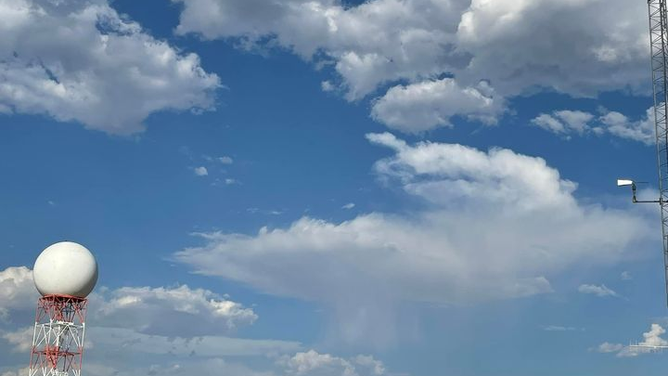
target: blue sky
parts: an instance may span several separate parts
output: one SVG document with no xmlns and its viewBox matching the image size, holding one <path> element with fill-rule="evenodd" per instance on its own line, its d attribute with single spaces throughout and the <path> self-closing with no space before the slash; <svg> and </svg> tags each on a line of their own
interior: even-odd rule
<svg viewBox="0 0 668 376">
<path fill-rule="evenodd" d="M 0 0 L 0 213 L 0 376 L 18 376 L 28 363 L 31 319 L 36 297 L 29 272 L 36 257 L 48 244 L 67 239 L 82 243 L 94 252 L 100 265 L 100 283 L 91 298 L 86 374 L 95 376 L 159 374 L 484 376 L 661 374 L 665 355 L 638 353 L 626 347 L 630 341 L 665 345 L 666 309 L 658 211 L 650 206 L 632 206 L 629 192 L 614 185 L 617 176 L 649 181 L 640 194 L 653 199 L 656 177 L 645 4 L 615 0 L 602 5 L 594 1 L 383 0 L 361 2 L 330 0 L 260 0 L 90 1 Z"/>
</svg>

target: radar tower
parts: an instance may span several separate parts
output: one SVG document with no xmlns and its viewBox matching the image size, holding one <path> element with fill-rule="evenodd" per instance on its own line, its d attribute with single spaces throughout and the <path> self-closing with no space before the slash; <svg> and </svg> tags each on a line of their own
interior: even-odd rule
<svg viewBox="0 0 668 376">
<path fill-rule="evenodd" d="M 42 296 L 38 299 L 31 350 L 28 376 L 81 376 L 86 326 L 87 297 L 95 286 L 98 276 L 97 262 L 91 252 L 81 245 L 73 242 L 60 242 L 47 247 L 37 258 L 33 270 L 33 279 L 36 288 Z"/>
<path fill-rule="evenodd" d="M 659 198 L 658 202 L 661 208 L 662 245 L 663 249 L 667 305 L 668 303 L 668 96 L 668 24 L 666 8 L 666 0 L 648 0 L 650 46 L 655 126 L 656 132 L 656 142 L 658 165 L 658 176 Z"/>
</svg>

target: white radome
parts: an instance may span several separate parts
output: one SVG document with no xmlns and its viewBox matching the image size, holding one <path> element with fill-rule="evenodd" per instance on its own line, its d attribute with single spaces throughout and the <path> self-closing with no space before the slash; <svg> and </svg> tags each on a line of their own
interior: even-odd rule
<svg viewBox="0 0 668 376">
<path fill-rule="evenodd" d="M 94 256 L 88 249 L 78 243 L 63 241 L 49 246 L 38 256 L 33 269 L 33 277 L 36 288 L 42 296 L 49 295 L 66 295 L 84 298 L 88 296 L 95 286 L 98 276 L 98 267 Z"/>
</svg>

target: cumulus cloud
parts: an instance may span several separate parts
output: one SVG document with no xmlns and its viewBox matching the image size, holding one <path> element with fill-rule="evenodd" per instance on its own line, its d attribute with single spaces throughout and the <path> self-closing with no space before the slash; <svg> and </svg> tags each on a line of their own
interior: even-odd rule
<svg viewBox="0 0 668 376">
<path fill-rule="evenodd" d="M 208 176 L 208 170 L 207 168 L 203 166 L 200 166 L 193 169 L 195 175 L 200 176 Z"/>
<path fill-rule="evenodd" d="M 230 370 L 225 374 L 242 375 L 271 375 L 268 371 L 260 372 L 241 362 L 231 363 L 223 361 L 220 357 L 272 357 L 283 354 L 292 354 L 299 351 L 302 346 L 297 342 L 274 340 L 244 339 L 221 336 L 200 336 L 190 337 L 153 335 L 143 334 L 131 329 L 113 327 L 101 327 L 98 322 L 87 328 L 85 367 L 88 373 L 95 376 L 130 375 L 149 375 L 161 370 L 172 370 L 168 374 L 181 375 L 191 375 L 196 369 L 206 370 L 205 374 L 215 374 L 223 370 Z M 6 340 L 13 352 L 28 354 L 31 348 L 32 328 L 5 333 L 0 337 Z M 160 315 L 169 316 L 170 311 L 164 311 Z M 211 368 L 213 362 L 222 368 Z M 0 348 L 4 347 L 0 340 Z"/>
<path fill-rule="evenodd" d="M 396 86 L 392 88 L 382 97 L 374 102 L 371 114 L 374 119 L 385 124 L 389 127 L 407 133 L 417 133 L 438 127 L 451 125 L 450 119 L 456 115 L 462 116 L 472 120 L 477 120 L 487 124 L 497 124 L 497 118 L 504 110 L 504 101 L 499 96 L 495 96 L 494 91 L 486 82 L 482 82 L 475 87 L 461 87 L 453 78 L 445 78 L 440 80 L 419 82 L 405 86 Z"/>
<path fill-rule="evenodd" d="M 604 342 L 594 349 L 596 351 L 602 353 L 615 353 L 621 351 L 625 346 L 621 344 L 615 344 L 607 342 Z"/>
<path fill-rule="evenodd" d="M 32 348 L 33 327 L 24 327 L 26 328 L 19 329 L 15 331 L 5 332 L 0 335 L 0 337 L 9 343 L 12 348 L 12 352 L 29 353 Z"/>
<path fill-rule="evenodd" d="M 370 356 L 360 355 L 350 359 L 346 359 L 333 356 L 329 354 L 321 354 L 314 350 L 310 350 L 306 352 L 300 352 L 291 357 L 285 357 L 278 362 L 285 368 L 285 374 L 289 376 L 377 376 L 385 375 L 385 369 L 383 363 Z"/>
<path fill-rule="evenodd" d="M 229 305 L 222 304 L 214 294 L 202 289 L 192 290 L 184 286 L 175 289 L 155 288 L 121 288 L 110 293 L 111 298 L 94 295 L 90 298 L 88 323 L 94 324 L 87 327 L 86 344 L 86 371 L 92 376 L 127 376 L 152 375 L 166 373 L 171 375 L 216 374 L 222 371 L 229 375 L 270 376 L 274 375 L 297 376 L 339 376 L 343 374 L 351 376 L 385 375 L 385 367 L 382 362 L 367 355 L 358 355 L 346 359 L 310 350 L 304 353 L 299 342 L 263 339 L 246 339 L 217 335 L 219 331 L 212 322 L 205 326 L 207 316 L 223 317 L 223 322 L 240 313 Z M 32 327 L 4 330 L 0 326 L 0 350 L 28 354 L 32 345 Z M 253 362 L 228 362 L 229 357 L 255 359 L 260 357 L 277 362 L 268 369 L 258 369 Z M 154 324 L 153 320 L 169 322 L 173 330 L 152 331 L 143 324 Z M 2 375 L 14 376 L 27 374 L 25 369 L 3 365 Z M 190 322 L 184 321 L 179 313 L 186 313 L 198 317 Z M 196 334 L 189 328 L 194 326 L 206 328 L 206 333 Z M 241 315 L 248 319 L 250 309 Z M 117 316 L 122 311 L 124 316 Z M 252 320 L 258 316 L 252 315 Z"/>
<path fill-rule="evenodd" d="M 616 357 L 634 357 L 643 354 L 652 353 L 664 349 L 668 347 L 668 341 L 661 337 L 666 331 L 660 324 L 652 323 L 649 332 L 643 333 L 643 341 L 631 346 L 627 346 L 605 342 L 593 350 L 603 353 L 616 353 Z"/>
<path fill-rule="evenodd" d="M 624 138 L 641 142 L 647 145 L 653 145 L 655 142 L 655 134 L 654 115 L 653 108 L 649 108 L 644 117 L 638 120 L 631 120 L 626 116 L 618 112 L 613 111 L 606 114 L 599 119 L 604 126 L 603 129 L 611 134 L 621 138 Z"/>
<path fill-rule="evenodd" d="M 357 5 L 347 5 L 337 0 L 172 0 L 183 4 L 177 34 L 195 33 L 206 39 L 229 39 L 241 41 L 240 46 L 282 46 L 319 67 L 332 67 L 335 75 L 321 84 L 324 91 L 340 91 L 351 101 L 377 94 L 380 88 L 391 87 L 372 112 L 375 119 L 399 130 L 413 132 L 450 124 L 450 117 L 456 115 L 489 121 L 499 115 L 504 103 L 501 99 L 545 89 L 577 96 L 594 96 L 597 92 L 630 88 L 637 91 L 647 79 L 647 44 L 646 5 L 622 0 L 607 1 L 605 8 L 595 1 L 435 0 L 370 0 Z M 475 88 L 483 80 L 496 90 L 493 98 Z M 444 76 L 453 77 L 452 83 L 437 79 Z M 392 110 L 391 103 L 400 107 Z"/>
<path fill-rule="evenodd" d="M 349 362 L 343 359 L 332 356 L 328 354 L 320 354 L 311 349 L 310 351 L 296 354 L 286 361 L 287 374 L 299 376 L 313 374 L 343 375 L 348 376 L 356 375 L 354 368 Z"/>
<path fill-rule="evenodd" d="M 248 339 L 227 337 L 233 329 L 252 324 L 258 317 L 251 309 L 224 298 L 208 290 L 179 286 L 169 288 L 127 287 L 111 290 L 100 288 L 89 297 L 88 322 L 86 340 L 86 368 L 92 376 L 136 376 L 149 374 L 156 364 L 162 364 L 156 371 L 170 369 L 169 375 L 191 375 L 193 370 L 202 370 L 204 374 L 212 374 L 223 370 L 232 375 L 269 375 L 271 371 L 257 372 L 244 364 L 223 362 L 219 357 L 276 357 L 301 351 L 302 347 L 299 342 L 264 339 Z M 0 300 L 12 324 L 0 323 L 0 350 L 5 353 L 12 352 L 26 354 L 30 352 L 33 330 L 31 323 L 33 315 L 25 313 L 27 309 L 34 310 L 35 300 L 25 297 L 35 295 L 31 271 L 25 267 L 11 267 L 0 271 Z M 3 363 L 0 374 L 16 375 L 20 367 L 12 368 Z M 174 364 L 181 364 L 185 370 L 180 367 L 174 368 Z M 15 325 L 27 325 L 16 330 Z M 211 368 L 215 364 L 220 368 Z"/>
<path fill-rule="evenodd" d="M 595 295 L 599 297 L 618 297 L 619 295 L 614 291 L 609 288 L 603 284 L 599 285 L 583 284 L 578 287 L 578 292 L 585 294 L 591 294 Z"/>
<path fill-rule="evenodd" d="M 244 339 L 215 336 L 189 337 L 171 337 L 142 334 L 132 330 L 120 328 L 106 328 L 93 325 L 87 329 L 87 344 L 94 342 L 94 346 L 86 350 L 85 368 L 88 375 L 99 376 L 142 376 L 159 374 L 182 375 L 189 376 L 199 370 L 204 375 L 218 374 L 224 370 L 226 374 L 243 376 L 252 375 L 277 375 L 271 369 L 261 371 L 253 367 L 253 362 L 239 361 L 239 357 L 262 358 L 271 358 L 300 351 L 301 346 L 298 342 L 252 339 Z M 237 361 L 231 362 L 224 360 L 235 356 Z M 30 329 L 28 340 L 33 333 Z"/>
<path fill-rule="evenodd" d="M 35 304 L 39 295 L 34 287 L 32 280 L 32 274 L 31 270 L 25 267 L 10 267 L 0 272 L 0 302 L 3 302 L 0 306 L 0 319 L 8 320 L 10 311 L 15 310 L 21 310 L 34 309 Z"/>
<path fill-rule="evenodd" d="M 605 111 L 605 113 L 599 116 L 587 112 L 566 110 L 556 111 L 550 114 L 543 113 L 534 118 L 531 122 L 534 125 L 556 134 L 570 138 L 570 135 L 574 134 L 582 136 L 586 134 L 590 134 L 603 135 L 608 134 L 621 138 L 641 142 L 647 145 L 653 145 L 655 141 L 654 110 L 650 107 L 644 116 L 637 120 L 633 120 L 618 112 L 614 111 Z"/>
<path fill-rule="evenodd" d="M 231 362 L 221 355 L 204 358 L 197 357 L 193 358 L 173 357 L 160 363 L 146 365 L 129 369 L 126 365 L 123 370 L 115 369 L 123 367 L 120 365 L 108 366 L 98 363 L 87 363 L 86 368 L 89 374 L 96 376 L 138 376 L 167 374 L 177 376 L 185 376 L 195 374 L 211 375 L 222 373 L 233 376 L 380 376 L 388 374 L 385 370 L 383 363 L 370 356 L 361 355 L 349 358 L 342 358 L 327 354 L 319 353 L 313 349 L 306 352 L 298 352 L 293 355 L 281 355 L 270 370 L 259 370 L 249 364 L 238 362 Z"/>
<path fill-rule="evenodd" d="M 231 157 L 227 156 L 223 156 L 218 158 L 218 161 L 223 164 L 229 165 L 233 164 L 233 160 Z"/>
<path fill-rule="evenodd" d="M 202 234 L 205 244 L 175 253 L 175 259 L 192 267 L 196 272 L 242 282 L 262 292 L 320 302 L 333 308 L 338 316 L 341 336 L 350 341 L 391 340 L 395 323 L 394 308 L 399 302 L 470 303 L 489 300 L 523 297 L 552 291 L 549 279 L 573 265 L 610 263 L 620 258 L 630 244 L 642 240 L 647 233 L 646 220 L 638 215 L 600 206 L 580 203 L 573 195 L 578 185 L 563 178 L 541 158 L 525 156 L 506 149 L 493 149 L 487 152 L 461 145 L 424 142 L 411 145 L 388 133 L 367 135 L 370 142 L 390 149 L 394 154 L 377 162 L 374 168 L 380 179 L 405 191 L 408 196 L 430 204 L 405 214 L 367 213 L 340 224 L 305 216 L 285 228 L 263 228 L 255 235 L 216 233 Z"/>
<path fill-rule="evenodd" d="M 89 296 L 90 304 L 88 315 L 97 325 L 102 326 L 131 329 L 137 332 L 159 335 L 187 335 L 191 336 L 204 335 L 196 330 L 205 330 L 208 335 L 231 333 L 234 329 L 252 324 L 259 318 L 255 312 L 239 303 L 226 299 L 211 291 L 203 289 L 192 289 L 185 285 L 173 287 L 124 287 L 113 290 L 101 288 Z M 32 272 L 27 267 L 10 267 L 0 272 L 0 298 L 3 302 L 2 306 L 8 314 L 26 309 L 35 310 L 37 294 L 32 281 Z M 23 324 L 31 324 L 23 320 Z"/>
<path fill-rule="evenodd" d="M 372 92 L 381 83 L 409 77 L 417 78 L 421 76 L 437 74 L 449 69 L 455 63 L 461 65 L 466 63 L 466 58 L 455 51 L 454 38 L 460 16 L 467 6 L 464 1 L 408 1 L 386 0 L 366 2 L 358 6 L 345 8 L 338 0 L 281 0 L 275 1 L 249 0 L 174 0 L 184 5 L 177 30 L 179 34 L 196 33 L 207 39 L 240 37 L 247 42 L 241 45 L 255 44 L 270 39 L 277 44 L 290 49 L 306 60 L 320 60 L 316 55 L 323 54 L 322 62 L 333 65 L 350 100 L 358 99 Z M 330 80 L 329 90 L 335 84 Z"/>
<path fill-rule="evenodd" d="M 561 110 L 563 111 L 555 111 L 552 115 L 546 114 L 541 114 L 532 120 L 533 124 L 547 130 L 557 134 L 568 134 L 574 132 L 582 135 L 589 127 L 588 123 L 594 118 L 594 115 L 585 112 L 579 111 Z"/>
<path fill-rule="evenodd" d="M 115 134 L 130 134 L 144 130 L 143 121 L 152 113 L 164 110 L 208 110 L 214 107 L 214 92 L 221 85 L 218 77 L 203 70 L 197 55 L 183 53 L 163 41 L 157 40 L 142 30 L 140 25 L 121 16 L 104 0 L 85 1 L 3 0 L 0 4 L 0 72 L 0 112 L 11 113 L 44 114 L 61 121 L 73 121 L 81 123 L 88 128 Z"/>
<path fill-rule="evenodd" d="M 651 326 L 650 331 L 643 333 L 644 340 L 638 344 L 641 345 L 650 347 L 655 346 L 668 346 L 668 341 L 660 337 L 667 332 L 661 325 L 654 323 Z"/>
<path fill-rule="evenodd" d="M 259 316 L 251 309 L 244 307 L 242 304 L 225 299 L 208 290 L 200 289 L 192 289 L 184 285 L 175 288 L 123 287 L 101 295 L 94 295 L 91 299 L 95 320 L 104 324 L 122 327 L 129 327 L 144 333 L 155 333 L 173 335 L 186 335 L 224 333 L 241 326 L 249 325 L 255 322 Z M 161 314 L 166 311 L 171 312 L 168 317 Z M 177 321 L 180 327 L 174 326 Z"/>
<path fill-rule="evenodd" d="M 462 75 L 475 79 L 482 74 L 487 76 L 498 90 L 506 95 L 523 92 L 532 87 L 543 87 L 573 95 L 593 95 L 599 91 L 622 89 L 628 87 L 638 89 L 647 78 L 647 65 L 643 63 L 649 54 L 647 45 L 646 4 L 632 4 L 622 0 L 608 1 L 603 9 L 597 2 L 573 0 L 556 2 L 547 0 L 529 1 L 503 0 L 499 1 L 473 0 L 461 19 L 458 29 L 459 46 L 472 54 L 473 58 Z"/>
</svg>

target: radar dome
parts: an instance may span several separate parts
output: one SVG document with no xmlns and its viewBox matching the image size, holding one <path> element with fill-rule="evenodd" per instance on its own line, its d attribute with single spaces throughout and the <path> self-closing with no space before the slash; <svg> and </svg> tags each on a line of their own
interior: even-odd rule
<svg viewBox="0 0 668 376">
<path fill-rule="evenodd" d="M 98 275 L 97 263 L 92 253 L 85 247 L 77 243 L 65 241 L 48 246 L 38 257 L 33 268 L 33 277 L 35 285 L 41 295 L 66 295 L 84 298 L 92 291 L 97 281 Z"/>
</svg>

